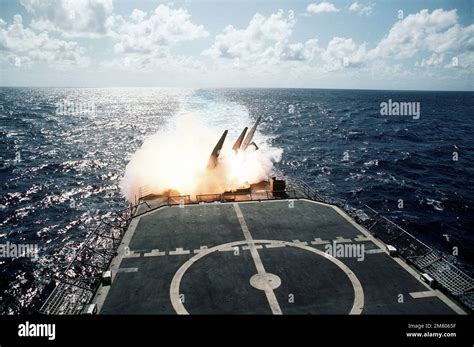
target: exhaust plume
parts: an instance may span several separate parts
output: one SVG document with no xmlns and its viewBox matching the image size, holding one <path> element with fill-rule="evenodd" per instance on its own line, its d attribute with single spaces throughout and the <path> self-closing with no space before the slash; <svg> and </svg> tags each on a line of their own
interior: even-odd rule
<svg viewBox="0 0 474 347">
<path fill-rule="evenodd" d="M 141 147 L 133 155 L 127 166 L 121 184 L 121 191 L 129 202 L 134 202 L 139 196 L 141 187 L 149 193 L 164 195 L 171 191 L 173 195 L 191 195 L 191 199 L 197 194 L 217 194 L 247 186 L 267 179 L 272 172 L 273 164 L 281 159 L 282 150 L 271 147 L 257 151 L 251 146 L 245 151 L 234 151 L 231 145 L 234 139 L 227 139 L 219 155 L 217 165 L 213 168 L 208 167 L 209 158 L 213 149 L 220 137 L 223 129 L 215 130 L 205 126 L 192 116 L 178 117 L 174 129 L 160 131 L 146 139 Z"/>
</svg>

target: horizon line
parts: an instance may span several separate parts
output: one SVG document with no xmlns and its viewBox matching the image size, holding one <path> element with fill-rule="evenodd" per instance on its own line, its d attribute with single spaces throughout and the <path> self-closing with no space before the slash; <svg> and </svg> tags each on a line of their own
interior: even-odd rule
<svg viewBox="0 0 474 347">
<path fill-rule="evenodd" d="M 10 86 L 6 85 L 4 86 L 0 86 L 0 88 L 38 88 L 77 89 L 100 89 L 131 88 L 129 89 L 138 88 L 146 88 L 169 89 L 263 89 L 292 89 L 297 90 L 301 89 L 310 90 L 342 90 L 365 91 L 391 91 L 414 92 L 474 92 L 474 88 L 461 90 L 457 89 L 450 89 L 446 90 L 436 89 L 395 89 L 373 88 L 333 88 L 311 87 L 188 87 L 166 86 Z"/>
</svg>

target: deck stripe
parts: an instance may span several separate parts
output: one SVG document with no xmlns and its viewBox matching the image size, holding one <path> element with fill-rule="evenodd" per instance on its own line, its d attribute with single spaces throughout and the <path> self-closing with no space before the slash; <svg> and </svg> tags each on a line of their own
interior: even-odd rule
<svg viewBox="0 0 474 347">
<path fill-rule="evenodd" d="M 434 291 L 423 291 L 419 292 L 410 292 L 409 294 L 412 298 L 416 299 L 420 298 L 433 297 L 437 296 L 437 293 Z"/>
<path fill-rule="evenodd" d="M 367 254 L 373 254 L 384 253 L 386 252 L 382 249 L 376 248 L 377 249 L 373 249 L 367 250 L 364 252 Z"/>
<path fill-rule="evenodd" d="M 118 269 L 118 273 L 125 273 L 138 272 L 138 268 L 136 267 L 132 267 L 128 268 L 120 268 Z"/>
<path fill-rule="evenodd" d="M 266 274 L 266 272 L 252 237 L 238 203 L 233 203 L 234 208 L 236 212 L 240 225 L 246 241 L 247 241 L 251 255 L 255 264 L 258 274 Z M 265 289 L 265 293 L 271 309 L 273 314 L 282 314 L 282 312 L 273 289 Z"/>
</svg>

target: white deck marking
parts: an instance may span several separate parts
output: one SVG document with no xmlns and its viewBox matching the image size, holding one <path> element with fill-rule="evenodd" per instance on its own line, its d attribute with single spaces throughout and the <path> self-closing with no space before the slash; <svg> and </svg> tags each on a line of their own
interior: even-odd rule
<svg viewBox="0 0 474 347">
<path fill-rule="evenodd" d="M 323 240 L 320 238 L 314 238 L 314 241 L 311 241 L 311 244 L 316 245 L 318 245 L 329 244 L 330 242 L 331 241 Z"/>
<path fill-rule="evenodd" d="M 265 274 L 257 274 L 253 275 L 250 279 L 250 282 L 251 286 L 257 289 L 264 291 L 268 289 L 273 290 L 278 288 L 281 284 L 281 280 L 279 276 L 273 274 L 267 273 Z"/>
<path fill-rule="evenodd" d="M 236 252 L 238 249 L 240 252 L 240 248 L 237 246 L 235 247 L 230 247 L 219 249 L 219 252 Z"/>
<path fill-rule="evenodd" d="M 242 230 L 246 241 L 247 241 L 251 255 L 255 264 L 258 274 L 263 276 L 267 273 L 262 262 L 256 247 L 239 206 L 238 203 L 233 203 L 234 208 L 236 212 Z M 268 285 L 264 290 L 271 309 L 273 314 L 282 314 L 282 312 L 274 292 Z"/>
<path fill-rule="evenodd" d="M 242 250 L 250 250 L 250 246 L 242 246 Z M 257 249 L 261 249 L 264 247 L 261 245 L 255 245 L 255 248 Z"/>
<path fill-rule="evenodd" d="M 190 251 L 188 250 L 184 250 L 183 248 L 179 247 L 178 249 L 177 247 L 175 251 L 171 251 L 170 250 L 169 255 L 183 255 L 190 254 Z"/>
<path fill-rule="evenodd" d="M 280 242 L 274 242 L 270 244 L 266 244 L 265 247 L 266 248 L 281 248 L 287 246 L 284 243 Z"/>
<path fill-rule="evenodd" d="M 384 253 L 386 252 L 382 249 L 376 248 L 377 249 L 373 249 L 367 250 L 364 252 L 367 254 L 373 254 Z"/>
<path fill-rule="evenodd" d="M 117 272 L 120 273 L 125 273 L 138 272 L 138 268 L 136 267 L 133 267 L 129 268 L 119 268 Z"/>
<path fill-rule="evenodd" d="M 308 243 L 303 241 L 301 241 L 297 239 L 296 240 L 292 240 L 293 243 L 301 245 L 308 245 Z"/>
<path fill-rule="evenodd" d="M 124 257 L 127 258 L 136 258 L 141 256 L 141 254 L 140 253 L 136 253 L 133 251 L 129 251 L 128 254 L 124 254 Z"/>
<path fill-rule="evenodd" d="M 208 247 L 206 246 L 200 246 L 200 248 L 199 249 L 195 249 L 193 252 L 194 254 L 198 254 L 198 253 L 208 249 Z"/>
<path fill-rule="evenodd" d="M 152 249 L 151 252 L 148 253 L 144 253 L 144 257 L 150 257 L 159 256 L 163 256 L 167 253 L 165 252 L 160 252 L 159 249 Z"/>
<path fill-rule="evenodd" d="M 365 304 L 365 299 L 363 289 L 361 284 L 359 280 L 349 267 L 342 262 L 338 259 L 324 252 L 312 247 L 303 245 L 293 244 L 288 243 L 288 245 L 315 253 L 324 257 L 338 266 L 348 277 L 353 287 L 355 295 L 353 305 L 349 314 L 352 315 L 357 315 L 361 314 Z"/>
<path fill-rule="evenodd" d="M 357 236 L 354 240 L 354 241 L 361 242 L 370 242 L 371 240 L 367 237 L 363 235 L 357 235 Z"/>
<path fill-rule="evenodd" d="M 433 297 L 437 296 L 437 293 L 434 291 L 423 291 L 419 292 L 410 292 L 409 294 L 412 298 L 416 299 L 420 298 Z"/>
<path fill-rule="evenodd" d="M 344 263 L 328 254 L 313 247 L 295 244 L 291 242 L 278 240 L 252 240 L 253 243 L 260 244 L 283 244 L 287 247 L 293 247 L 305 250 L 321 256 L 337 265 L 348 277 L 352 284 L 354 292 L 354 300 L 352 308 L 349 314 L 361 314 L 364 306 L 364 295 L 361 283 L 356 276 Z M 187 270 L 194 264 L 206 256 L 224 249 L 232 249 L 248 242 L 246 241 L 235 241 L 213 247 L 199 253 L 187 260 L 178 270 L 175 274 L 171 282 L 170 289 L 170 299 L 173 307 L 178 314 L 189 314 L 180 298 L 180 284 L 183 277 Z M 272 276 L 267 276 L 262 279 L 267 282 L 266 286 L 270 287 L 279 283 L 267 280 Z M 262 281 L 255 277 L 252 284 L 261 285 Z"/>
<path fill-rule="evenodd" d="M 337 236 L 336 238 L 337 239 L 333 241 L 336 243 L 350 243 L 353 241 L 350 239 L 348 239 L 341 236 Z"/>
</svg>

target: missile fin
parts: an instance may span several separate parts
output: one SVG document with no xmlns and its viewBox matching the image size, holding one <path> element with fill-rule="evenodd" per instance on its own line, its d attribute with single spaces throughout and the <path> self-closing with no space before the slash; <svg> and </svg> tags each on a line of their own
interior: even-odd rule
<svg viewBox="0 0 474 347">
<path fill-rule="evenodd" d="M 253 127 L 251 129 L 247 134 L 241 148 L 243 149 L 241 150 L 246 150 L 249 145 L 251 144 L 254 134 L 259 123 L 261 119 L 261 116 L 259 116 Z"/>
<path fill-rule="evenodd" d="M 252 146 L 255 148 L 255 151 L 259 149 L 259 147 L 254 143 L 256 142 L 252 142 L 249 146 L 249 147 Z"/>
<path fill-rule="evenodd" d="M 209 159 L 208 164 L 208 168 L 213 168 L 217 166 L 218 161 L 218 157 L 222 148 L 224 142 L 227 134 L 229 130 L 225 130 L 221 137 L 214 148 Z"/>
<path fill-rule="evenodd" d="M 232 149 L 236 152 L 239 150 L 244 139 L 244 137 L 248 129 L 248 127 L 245 127 L 240 135 L 234 144 Z"/>
</svg>

